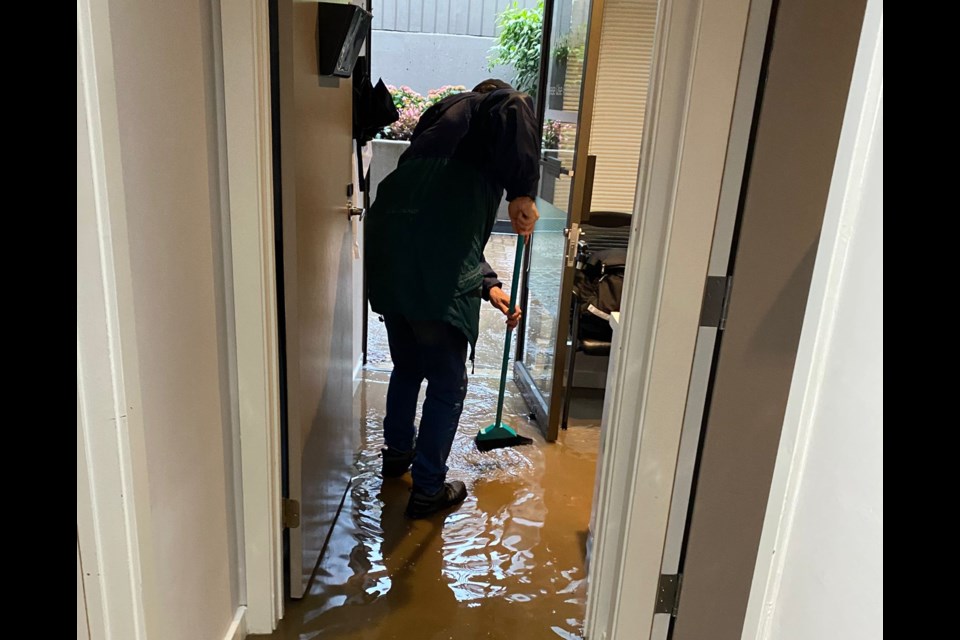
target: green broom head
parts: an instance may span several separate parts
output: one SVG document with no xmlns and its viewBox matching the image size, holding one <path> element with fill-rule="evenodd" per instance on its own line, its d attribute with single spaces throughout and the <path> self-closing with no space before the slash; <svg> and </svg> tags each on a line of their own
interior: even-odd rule
<svg viewBox="0 0 960 640">
<path fill-rule="evenodd" d="M 519 435 L 514 429 L 506 424 L 502 423 L 488 425 L 480 430 L 475 439 L 476 445 L 480 451 L 487 451 L 498 448 L 509 447 L 529 444 L 533 443 L 532 439 Z"/>
</svg>

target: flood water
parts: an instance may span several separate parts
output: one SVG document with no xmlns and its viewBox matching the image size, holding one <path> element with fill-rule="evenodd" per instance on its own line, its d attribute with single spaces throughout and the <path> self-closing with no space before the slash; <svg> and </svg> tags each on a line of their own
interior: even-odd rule
<svg viewBox="0 0 960 640">
<path fill-rule="evenodd" d="M 368 325 L 368 364 L 354 407 L 362 445 L 351 487 L 306 597 L 289 603 L 279 629 L 268 638 L 308 640 L 315 638 L 387 640 L 391 639 L 466 640 L 485 638 L 518 638 L 523 640 L 581 638 L 585 611 L 586 587 L 585 555 L 599 441 L 600 399 L 574 401 L 570 426 L 556 443 L 547 444 L 527 415 L 526 406 L 512 380 L 508 383 L 503 421 L 535 440 L 533 445 L 480 453 L 472 441 L 478 430 L 494 421 L 504 334 L 503 315 L 484 303 L 475 374 L 471 376 L 460 427 L 448 462 L 450 479 L 464 480 L 470 495 L 458 509 L 416 522 L 403 517 L 411 485 L 410 476 L 384 481 L 379 477 L 383 418 L 390 363 L 384 327 L 373 314 Z M 515 237 L 494 235 L 486 249 L 487 259 L 499 269 L 501 281 L 510 282 Z"/>
<path fill-rule="evenodd" d="M 449 478 L 465 481 L 470 495 L 458 510 L 413 522 L 402 515 L 409 495 L 410 477 L 384 481 L 379 477 L 383 411 L 389 372 L 368 371 L 358 397 L 363 447 L 344 507 L 305 599 L 289 604 L 280 628 L 271 638 L 318 638 L 369 639 L 581 638 L 585 608 L 585 554 L 599 433 L 595 420 L 576 420 L 557 443 L 547 444 L 525 416 L 525 405 L 510 382 L 504 421 L 536 440 L 533 445 L 480 453 L 472 440 L 479 428 L 493 421 L 498 381 L 495 375 L 472 375 L 468 397 L 449 462 Z"/>
</svg>

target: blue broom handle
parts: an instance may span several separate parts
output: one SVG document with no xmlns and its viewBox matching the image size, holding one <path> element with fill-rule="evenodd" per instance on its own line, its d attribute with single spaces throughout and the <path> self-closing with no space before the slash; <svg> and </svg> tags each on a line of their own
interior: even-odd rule
<svg viewBox="0 0 960 640">
<path fill-rule="evenodd" d="M 506 332 L 501 372 L 495 425 L 499 426 L 502 419 L 505 391 L 511 341 L 513 331 L 508 328 Z M 513 274 L 510 294 L 509 315 L 514 313 L 516 305 L 520 272 L 522 267 L 522 259 L 524 247 L 526 241 L 525 237 L 518 235 L 517 239 Z"/>
</svg>

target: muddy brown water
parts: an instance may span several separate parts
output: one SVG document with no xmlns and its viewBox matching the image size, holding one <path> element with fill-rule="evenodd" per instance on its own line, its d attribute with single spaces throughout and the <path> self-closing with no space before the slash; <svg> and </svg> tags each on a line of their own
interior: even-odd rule
<svg viewBox="0 0 960 640">
<path fill-rule="evenodd" d="M 526 417 L 524 403 L 510 382 L 504 420 L 535 440 L 533 445 L 480 453 L 472 442 L 477 430 L 493 420 L 499 373 L 472 376 L 464 413 L 448 464 L 450 478 L 465 481 L 470 495 L 457 510 L 422 521 L 409 521 L 403 514 L 410 488 L 410 477 L 384 481 L 379 477 L 383 411 L 389 372 L 368 371 L 358 396 L 358 413 L 363 445 L 346 502 L 306 597 L 289 603 L 279 629 L 267 638 L 308 640 L 312 638 L 462 640 L 485 638 L 581 638 L 586 598 L 585 550 L 594 480 L 599 431 L 596 417 L 575 421 L 557 443 L 546 444 Z"/>
</svg>

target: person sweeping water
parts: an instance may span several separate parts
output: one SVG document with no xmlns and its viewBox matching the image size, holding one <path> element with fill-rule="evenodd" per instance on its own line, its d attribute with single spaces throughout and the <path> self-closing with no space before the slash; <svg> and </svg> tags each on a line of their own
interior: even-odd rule
<svg viewBox="0 0 960 640">
<path fill-rule="evenodd" d="M 461 481 L 446 482 L 447 462 L 462 411 L 467 388 L 466 361 L 469 347 L 471 361 L 479 332 L 480 301 L 487 300 L 507 316 L 508 331 L 517 325 L 520 315 L 483 255 L 505 191 L 509 215 L 520 244 L 531 234 L 539 215 L 534 201 L 539 179 L 539 135 L 531 98 L 506 83 L 491 79 L 464 93 L 448 96 L 423 113 L 397 169 L 382 181 L 366 219 L 365 255 L 370 308 L 384 318 L 393 367 L 387 394 L 381 474 L 386 478 L 399 477 L 412 470 L 413 487 L 405 514 L 420 519 L 463 502 L 468 492 Z M 418 432 L 414 424 L 421 381 L 428 383 Z"/>
</svg>

